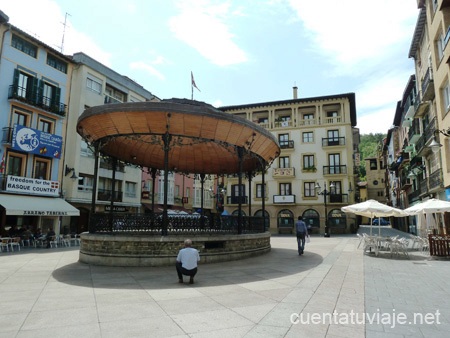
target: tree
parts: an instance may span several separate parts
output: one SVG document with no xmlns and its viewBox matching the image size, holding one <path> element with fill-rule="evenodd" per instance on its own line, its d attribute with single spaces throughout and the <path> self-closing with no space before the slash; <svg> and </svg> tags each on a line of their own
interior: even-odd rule
<svg viewBox="0 0 450 338">
<path fill-rule="evenodd" d="M 377 133 L 375 134 L 371 133 L 367 135 L 360 135 L 360 142 L 359 146 L 360 156 L 361 161 L 360 164 L 360 179 L 364 181 L 366 176 L 365 165 L 365 159 L 369 157 L 375 157 L 379 156 L 379 152 L 382 145 L 383 140 L 386 138 L 386 134 Z"/>
</svg>

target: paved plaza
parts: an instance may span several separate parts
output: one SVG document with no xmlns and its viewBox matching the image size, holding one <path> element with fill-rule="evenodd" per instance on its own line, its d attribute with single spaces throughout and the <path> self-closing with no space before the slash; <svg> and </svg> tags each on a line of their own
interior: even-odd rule
<svg viewBox="0 0 450 338">
<path fill-rule="evenodd" d="M 233 262 L 200 265 L 194 285 L 179 284 L 174 267 L 143 268 L 90 266 L 78 262 L 79 247 L 45 249 L 23 248 L 21 252 L 0 252 L 0 337 L 206 337 L 434 337 L 448 337 L 450 330 L 450 276 L 449 261 L 432 259 L 419 253 L 413 253 L 409 259 L 383 253 L 376 257 L 371 254 L 364 255 L 356 235 L 333 236 L 329 238 L 314 236 L 301 257 L 297 254 L 295 237 L 291 235 L 272 236 L 272 251 L 266 255 Z M 420 323 L 417 314 L 427 318 Z"/>
</svg>

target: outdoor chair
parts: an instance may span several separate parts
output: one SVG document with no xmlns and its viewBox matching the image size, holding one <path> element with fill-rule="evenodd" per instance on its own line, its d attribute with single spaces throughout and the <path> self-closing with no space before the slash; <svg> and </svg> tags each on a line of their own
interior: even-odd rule
<svg viewBox="0 0 450 338">
<path fill-rule="evenodd" d="M 364 237 L 362 235 L 358 234 L 357 233 L 358 240 L 359 238 L 359 243 L 357 248 L 359 249 L 359 248 L 361 244 L 364 240 Z"/>
<path fill-rule="evenodd" d="M 50 247 L 53 247 L 53 245 L 56 249 L 58 245 L 58 236 L 53 236 L 50 238 L 49 245 L 50 243 Z"/>
<path fill-rule="evenodd" d="M 70 247 L 70 235 L 65 235 L 67 236 L 60 235 L 59 240 L 59 244 L 62 246 Z"/>
<path fill-rule="evenodd" d="M 1 238 L 0 245 L 0 251 L 5 251 L 2 249 L 6 248 L 7 249 L 5 250 L 9 252 L 9 246 L 11 239 L 9 238 Z"/>
<path fill-rule="evenodd" d="M 378 242 L 376 237 L 374 236 L 364 236 L 364 252 L 365 254 L 368 249 L 370 253 L 373 248 L 374 251 L 376 256 L 378 256 L 379 252 Z"/>
<path fill-rule="evenodd" d="M 393 254 L 400 255 L 398 254 L 402 253 L 407 257 L 409 258 L 408 249 L 408 247 L 409 241 L 404 238 L 400 238 L 393 241 L 392 240 L 391 247 L 391 256 L 392 258 Z"/>
<path fill-rule="evenodd" d="M 21 238 L 19 237 L 16 237 L 12 238 L 9 244 L 11 248 L 11 251 L 14 251 L 14 247 L 17 247 L 19 252 L 20 250 L 21 242 Z"/>
</svg>

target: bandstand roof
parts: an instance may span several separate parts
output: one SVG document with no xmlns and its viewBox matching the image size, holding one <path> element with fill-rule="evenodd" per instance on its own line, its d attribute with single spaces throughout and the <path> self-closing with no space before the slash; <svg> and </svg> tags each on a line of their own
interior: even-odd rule
<svg viewBox="0 0 450 338">
<path fill-rule="evenodd" d="M 86 109 L 78 119 L 77 131 L 87 142 L 99 144 L 101 153 L 129 163 L 156 169 L 164 169 L 164 135 L 170 137 L 168 164 L 169 170 L 187 173 L 222 174 L 231 174 L 239 172 L 239 162 L 238 149 L 243 149 L 243 171 L 247 172 L 262 168 L 271 163 L 280 154 L 280 148 L 276 139 L 270 132 L 248 120 L 221 111 L 206 103 L 184 99 L 169 99 L 156 102 L 134 102 L 102 105 Z M 261 160 L 265 162 L 263 166 Z"/>
</svg>

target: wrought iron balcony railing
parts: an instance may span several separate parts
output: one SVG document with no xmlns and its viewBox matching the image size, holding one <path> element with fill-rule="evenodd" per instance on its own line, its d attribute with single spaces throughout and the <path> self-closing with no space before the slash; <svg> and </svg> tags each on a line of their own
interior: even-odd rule
<svg viewBox="0 0 450 338">
<path fill-rule="evenodd" d="M 32 105 L 61 116 L 65 116 L 66 114 L 67 105 L 61 102 L 56 102 L 54 99 L 32 92 L 26 88 L 15 85 L 9 86 L 8 99 L 13 99 L 24 102 L 28 104 Z"/>
</svg>

